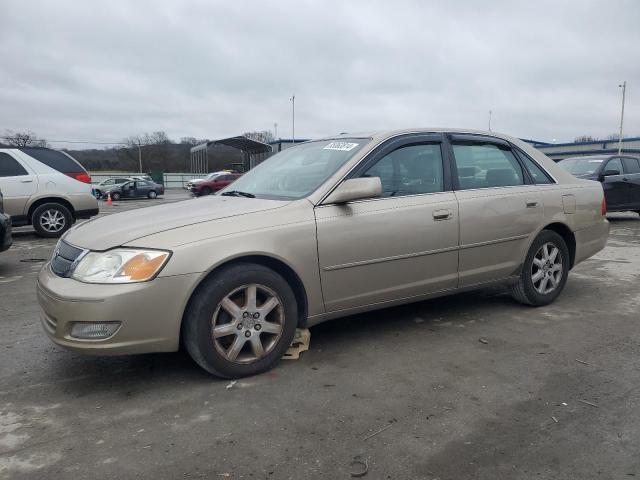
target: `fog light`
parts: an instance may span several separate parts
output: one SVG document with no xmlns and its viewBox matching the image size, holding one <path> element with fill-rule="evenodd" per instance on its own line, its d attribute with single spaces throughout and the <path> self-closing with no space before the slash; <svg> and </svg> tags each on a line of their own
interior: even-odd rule
<svg viewBox="0 0 640 480">
<path fill-rule="evenodd" d="M 71 331 L 71 337 L 82 339 L 96 340 L 105 339 L 113 335 L 119 328 L 122 322 L 104 322 L 100 323 L 90 322 L 74 322 Z"/>
</svg>

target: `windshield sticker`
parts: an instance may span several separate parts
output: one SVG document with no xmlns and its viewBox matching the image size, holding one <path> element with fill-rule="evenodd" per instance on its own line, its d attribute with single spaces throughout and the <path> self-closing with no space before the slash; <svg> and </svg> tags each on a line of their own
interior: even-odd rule
<svg viewBox="0 0 640 480">
<path fill-rule="evenodd" d="M 359 145 L 358 143 L 338 142 L 331 142 L 322 149 L 329 150 L 350 151 Z"/>
</svg>

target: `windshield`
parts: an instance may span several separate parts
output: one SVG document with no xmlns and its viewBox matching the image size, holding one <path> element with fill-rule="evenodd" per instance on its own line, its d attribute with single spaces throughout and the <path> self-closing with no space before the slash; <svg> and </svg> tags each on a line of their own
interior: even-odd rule
<svg viewBox="0 0 640 480">
<path fill-rule="evenodd" d="M 576 158 L 572 159 L 567 159 L 563 160 L 558 163 L 563 169 L 574 175 L 587 175 L 594 174 L 604 160 L 603 158 Z"/>
<path fill-rule="evenodd" d="M 369 139 L 355 138 L 353 139 L 327 140 L 307 142 L 287 149 L 269 158 L 251 170 L 220 192 L 220 194 L 235 191 L 250 194 L 258 198 L 282 200 L 290 200 L 304 198 L 314 191 L 370 141 Z"/>
<path fill-rule="evenodd" d="M 209 180 L 209 181 L 213 180 L 221 175 L 220 173 L 213 173 L 208 175 L 202 180 Z"/>
</svg>

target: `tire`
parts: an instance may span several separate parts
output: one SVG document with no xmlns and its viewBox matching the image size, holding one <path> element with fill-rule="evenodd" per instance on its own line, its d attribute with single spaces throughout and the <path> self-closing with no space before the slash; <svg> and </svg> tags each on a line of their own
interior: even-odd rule
<svg viewBox="0 0 640 480">
<path fill-rule="evenodd" d="M 155 191 L 151 190 L 150 192 L 149 190 L 147 197 L 150 199 L 156 199 L 157 197 L 157 193 Z"/>
<path fill-rule="evenodd" d="M 113 192 L 115 193 L 111 193 L 111 198 L 113 201 L 117 201 L 121 199 L 121 194 L 118 192 Z"/>
<path fill-rule="evenodd" d="M 211 194 L 212 192 L 212 190 L 208 187 L 203 187 L 200 191 L 200 195 L 203 196 L 207 196 Z"/>
<path fill-rule="evenodd" d="M 270 370 L 279 362 L 293 339 L 297 325 L 298 311 L 294 293 L 285 279 L 273 270 L 260 265 L 249 263 L 238 263 L 222 270 L 199 286 L 188 305 L 183 326 L 183 339 L 188 352 L 195 362 L 208 372 L 219 377 L 236 378 L 254 375 Z M 256 308 L 245 309 L 247 304 L 251 305 L 251 285 L 256 287 L 255 302 Z M 256 351 L 257 343 L 261 344 L 262 352 Z M 214 338 L 214 330 L 219 331 L 219 336 Z M 234 316 L 229 311 L 236 311 Z"/>
<path fill-rule="evenodd" d="M 37 207 L 34 211 L 31 218 L 31 223 L 39 236 L 47 238 L 55 238 L 59 237 L 71 227 L 73 222 L 73 218 L 71 213 L 68 208 L 61 204 L 57 203 L 46 203 Z"/>
<path fill-rule="evenodd" d="M 517 283 L 511 287 L 511 294 L 514 299 L 521 303 L 534 306 L 541 306 L 550 304 L 556 299 L 563 289 L 566 283 L 570 266 L 570 257 L 568 248 L 563 238 L 555 232 L 548 230 L 544 230 L 536 237 L 527 254 L 520 277 Z M 549 255 L 545 256 L 544 246 Z M 556 269 L 559 264 L 561 271 Z"/>
</svg>

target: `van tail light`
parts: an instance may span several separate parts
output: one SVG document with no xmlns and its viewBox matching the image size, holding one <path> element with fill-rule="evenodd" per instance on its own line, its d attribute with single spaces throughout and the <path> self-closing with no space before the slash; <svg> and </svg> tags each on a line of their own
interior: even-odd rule
<svg viewBox="0 0 640 480">
<path fill-rule="evenodd" d="M 85 172 L 74 172 L 72 173 L 66 173 L 66 175 L 74 179 L 84 183 L 91 184 L 91 178 L 89 174 Z"/>
<path fill-rule="evenodd" d="M 601 207 L 601 215 L 604 216 L 606 215 L 607 211 L 606 201 L 604 195 L 602 200 Z"/>
</svg>

